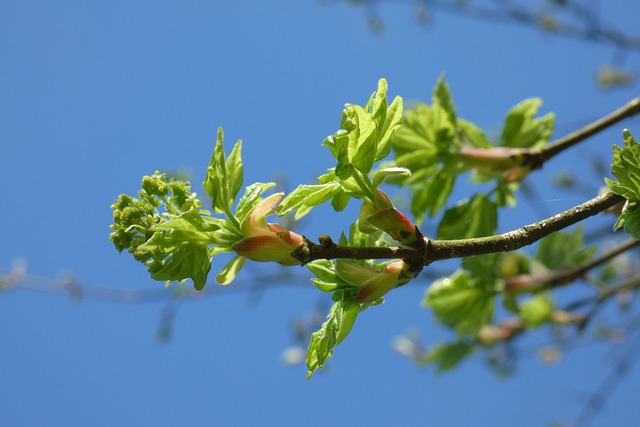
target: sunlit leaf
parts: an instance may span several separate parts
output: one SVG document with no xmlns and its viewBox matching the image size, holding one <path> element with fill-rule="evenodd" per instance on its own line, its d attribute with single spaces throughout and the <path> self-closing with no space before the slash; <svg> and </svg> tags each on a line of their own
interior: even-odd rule
<svg viewBox="0 0 640 427">
<path fill-rule="evenodd" d="M 540 118 L 534 118 L 542 102 L 539 98 L 533 98 L 522 101 L 508 112 L 501 138 L 501 145 L 508 147 L 537 148 L 545 145 L 548 141 L 553 131 L 555 120 L 554 114 L 550 113 Z"/>
<path fill-rule="evenodd" d="M 535 257 L 551 270 L 556 270 L 573 267 L 586 262 L 590 260 L 597 250 L 597 246 L 584 246 L 583 233 L 583 229 L 581 226 L 570 232 L 556 232 L 546 237 L 540 241 Z"/>
<path fill-rule="evenodd" d="M 467 272 L 459 271 L 451 276 L 437 280 L 430 286 L 422 303 L 423 306 L 431 307 L 439 321 L 457 331 L 460 336 L 475 335 L 482 326 L 490 322 L 493 314 L 495 292 L 475 282 Z"/>
<path fill-rule="evenodd" d="M 294 218 L 298 219 L 308 213 L 311 208 L 325 202 L 341 191 L 341 185 L 336 181 L 324 184 L 308 185 L 300 185 L 282 200 L 278 214 L 283 216 L 297 210 L 299 211 Z"/>
<path fill-rule="evenodd" d="M 543 323 L 549 320 L 555 308 L 555 304 L 551 296 L 548 292 L 544 292 L 535 295 L 529 299 L 520 303 L 519 306 L 519 315 L 523 323 L 529 328 L 535 328 L 539 326 Z"/>
<path fill-rule="evenodd" d="M 351 330 L 358 314 L 360 310 L 360 305 L 354 302 L 340 300 L 333 305 L 327 319 L 323 324 L 321 329 L 312 334 L 306 356 L 306 365 L 308 369 L 307 375 L 307 379 L 310 379 L 314 372 L 319 368 L 323 367 L 327 359 L 331 357 L 334 349 L 340 342 L 344 340 Z"/>
<path fill-rule="evenodd" d="M 227 285 L 231 283 L 235 278 L 239 272 L 246 262 L 248 260 L 242 256 L 236 255 L 223 267 L 216 277 L 216 281 L 221 285 Z"/>
<path fill-rule="evenodd" d="M 474 348 L 473 345 L 463 342 L 456 342 L 452 343 L 446 343 L 440 344 L 429 350 L 426 360 L 429 363 L 436 365 L 437 372 L 442 373 L 451 370 L 460 364 L 460 362 L 473 353 Z"/>
<path fill-rule="evenodd" d="M 437 235 L 437 239 L 461 239 L 487 236 L 495 233 L 497 226 L 497 207 L 495 203 L 491 201 L 482 193 L 478 193 L 473 197 L 446 211 L 439 225 Z"/>
</svg>

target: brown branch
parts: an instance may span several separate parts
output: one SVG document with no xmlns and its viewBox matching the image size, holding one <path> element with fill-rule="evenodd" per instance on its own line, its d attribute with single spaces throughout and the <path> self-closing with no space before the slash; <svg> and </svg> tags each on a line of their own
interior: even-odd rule
<svg viewBox="0 0 640 427">
<path fill-rule="evenodd" d="M 624 242 L 610 249 L 598 257 L 588 262 L 578 266 L 552 274 L 546 285 L 548 287 L 552 287 L 564 284 L 576 280 L 585 275 L 588 271 L 601 265 L 630 249 L 640 244 L 640 241 L 630 238 Z"/>
<path fill-rule="evenodd" d="M 562 20 L 558 19 L 553 15 L 535 12 L 513 4 L 497 4 L 492 7 L 473 4 L 470 2 L 425 0 L 421 0 L 417 6 L 455 15 L 486 22 L 509 23 L 536 28 L 548 34 L 552 34 L 594 42 L 608 43 L 621 49 L 640 50 L 640 38 L 628 35 L 609 27 L 605 27 L 600 24 L 594 25 L 593 14 L 571 10 L 571 17 L 579 23 L 571 24 L 566 18 Z M 368 8 L 367 13 L 379 23 L 380 19 L 377 14 L 375 7 L 379 0 L 366 0 L 358 2 Z M 416 3 L 403 0 L 386 0 L 387 3 Z"/>
<path fill-rule="evenodd" d="M 569 311 L 578 309 L 590 304 L 599 304 L 606 301 L 621 292 L 627 291 L 640 288 L 640 277 L 636 276 L 628 280 L 615 286 L 608 287 L 603 289 L 595 295 L 590 296 L 574 302 L 564 308 Z"/>
<path fill-rule="evenodd" d="M 405 247 L 353 247 L 337 245 L 325 236 L 321 240 L 321 245 L 306 239 L 304 243 L 293 252 L 292 256 L 304 264 L 319 259 L 335 259 L 339 258 L 356 259 L 392 259 L 421 260 L 425 266 L 435 261 L 454 258 L 458 258 L 499 252 L 513 251 L 531 244 L 553 232 L 558 231 L 605 210 L 625 200 L 622 196 L 608 192 L 573 208 L 549 218 L 506 233 L 493 236 L 467 239 L 449 240 L 432 240 L 425 237 L 423 250 Z"/>
<path fill-rule="evenodd" d="M 539 154 L 544 162 L 566 149 L 571 147 L 584 140 L 625 119 L 640 113 L 640 97 L 637 97 L 624 106 L 586 126 L 570 134 L 551 143 L 543 148 L 539 149 Z"/>
<path fill-rule="evenodd" d="M 438 260 L 471 256 L 499 252 L 513 251 L 531 244 L 552 233 L 570 226 L 626 200 L 621 196 L 608 192 L 562 213 L 549 218 L 500 235 L 472 239 L 450 240 L 432 240 L 428 241 L 424 262 L 425 265 Z"/>
<path fill-rule="evenodd" d="M 626 241 L 610 249 L 596 258 L 577 266 L 570 268 L 546 272 L 536 275 L 524 274 L 507 279 L 503 290 L 508 293 L 513 293 L 534 292 L 565 285 L 570 283 L 582 277 L 591 270 L 603 264 L 626 251 L 640 244 L 640 241 L 631 238 Z"/>
</svg>

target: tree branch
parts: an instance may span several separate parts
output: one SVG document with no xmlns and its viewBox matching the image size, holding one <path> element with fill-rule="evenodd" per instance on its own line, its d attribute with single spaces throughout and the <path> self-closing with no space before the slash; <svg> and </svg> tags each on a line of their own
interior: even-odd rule
<svg viewBox="0 0 640 427">
<path fill-rule="evenodd" d="M 607 43 L 622 49 L 640 50 L 640 38 L 625 34 L 611 27 L 606 27 L 596 21 L 594 14 L 582 8 L 576 8 L 564 9 L 564 13 L 578 23 L 572 23 L 566 18 L 560 19 L 557 14 L 537 13 L 532 9 L 525 8 L 514 3 L 498 0 L 494 0 L 494 7 L 477 5 L 470 2 L 431 0 L 420 0 L 417 6 L 486 22 L 511 23 L 536 28 L 550 34 L 554 34 L 572 38 L 585 40 L 589 42 L 598 42 Z M 368 14 L 376 15 L 375 6 L 381 0 L 362 0 L 357 2 L 369 8 Z M 386 0 L 387 3 L 416 3 L 403 0 Z"/>
<path fill-rule="evenodd" d="M 435 261 L 454 258 L 458 258 L 492 253 L 512 251 L 531 244 L 552 233 L 568 227 L 624 201 L 623 197 L 610 192 L 604 194 L 557 215 L 506 233 L 493 236 L 467 239 L 447 240 L 432 240 L 425 237 L 422 250 L 405 247 L 351 247 L 334 244 L 328 236 L 322 236 L 319 245 L 305 238 L 305 242 L 293 252 L 292 256 L 304 264 L 319 259 L 335 259 L 339 258 L 356 259 L 392 259 L 421 260 L 425 266 Z"/>
<path fill-rule="evenodd" d="M 508 278 L 504 286 L 504 291 L 512 293 L 533 292 L 565 285 L 570 283 L 586 275 L 590 270 L 599 266 L 628 250 L 640 244 L 640 241 L 630 238 L 624 242 L 610 249 L 598 257 L 580 265 L 570 268 L 550 271 L 535 275 L 526 274 Z"/>
<path fill-rule="evenodd" d="M 640 113 L 640 97 L 637 97 L 624 106 L 586 126 L 566 136 L 555 141 L 539 150 L 539 154 L 544 162 L 554 156 L 591 136 L 596 134 L 613 125 L 625 119 Z"/>
<path fill-rule="evenodd" d="M 549 218 L 500 235 L 470 239 L 452 240 L 429 240 L 424 259 L 425 265 L 438 260 L 471 256 L 499 252 L 513 251 L 531 244 L 552 233 L 566 228 L 615 205 L 625 200 L 622 196 L 608 192 L 582 204 Z"/>
</svg>

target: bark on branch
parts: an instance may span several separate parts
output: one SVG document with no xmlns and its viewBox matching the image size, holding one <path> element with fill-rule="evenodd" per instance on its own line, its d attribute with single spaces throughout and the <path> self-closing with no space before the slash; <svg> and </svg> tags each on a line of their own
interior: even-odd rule
<svg viewBox="0 0 640 427">
<path fill-rule="evenodd" d="M 304 264 L 319 259 L 396 259 L 400 258 L 412 261 L 420 260 L 424 266 L 440 260 L 465 257 L 491 253 L 513 251 L 533 243 L 555 232 L 570 226 L 620 203 L 625 201 L 625 198 L 610 192 L 604 194 L 566 211 L 546 219 L 503 234 L 485 237 L 467 239 L 447 240 L 431 240 L 424 236 L 424 244 L 421 250 L 407 247 L 355 247 L 336 245 L 328 236 L 322 236 L 319 245 L 305 238 L 305 242 L 293 252 L 292 256 Z"/>
</svg>

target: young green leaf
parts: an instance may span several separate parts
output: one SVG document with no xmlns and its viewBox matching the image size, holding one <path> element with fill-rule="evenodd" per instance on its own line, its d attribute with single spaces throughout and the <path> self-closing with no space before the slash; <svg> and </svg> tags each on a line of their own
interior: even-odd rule
<svg viewBox="0 0 640 427">
<path fill-rule="evenodd" d="M 375 158 L 376 162 L 385 158 L 389 155 L 391 147 L 391 141 L 397 129 L 401 126 L 403 110 L 403 101 L 401 97 L 396 96 L 391 105 L 387 107 L 386 117 L 384 122 L 378 122 L 378 139 Z"/>
<path fill-rule="evenodd" d="M 316 260 L 305 265 L 307 268 L 322 281 L 334 283 L 339 279 L 335 273 L 334 262 L 330 260 Z"/>
<path fill-rule="evenodd" d="M 376 171 L 374 174 L 372 182 L 374 187 L 377 187 L 383 183 L 387 178 L 402 177 L 406 177 L 411 175 L 411 171 L 409 169 L 400 167 L 389 167 Z"/>
<path fill-rule="evenodd" d="M 385 122 L 387 114 L 387 93 L 388 85 L 385 79 L 379 79 L 378 84 L 377 91 L 372 94 L 364 108 L 364 110 L 371 113 L 374 121 L 378 126 Z"/>
<path fill-rule="evenodd" d="M 607 178 L 605 180 L 609 188 L 615 193 L 620 195 L 633 202 L 640 201 L 640 146 L 631 133 L 626 128 L 623 132 L 623 149 L 614 144 L 613 149 L 611 171 L 617 182 Z"/>
<path fill-rule="evenodd" d="M 242 185 L 243 179 L 243 171 L 241 159 L 241 148 L 242 142 L 239 140 L 235 145 L 228 159 L 225 158 L 223 143 L 223 133 L 222 128 L 219 128 L 217 135 L 216 143 L 203 185 L 205 189 L 211 198 L 213 210 L 218 213 L 226 213 L 232 220 L 230 210 L 236 196 Z"/>
<path fill-rule="evenodd" d="M 422 185 L 416 185 L 412 186 L 414 194 L 411 206 L 411 210 L 416 219 L 416 223 L 419 223 L 426 213 L 431 217 L 435 216 L 445 205 L 452 191 L 455 184 L 456 176 L 449 173 L 440 167 L 436 171 L 424 181 Z"/>
<path fill-rule="evenodd" d="M 522 101 L 508 112 L 501 138 L 501 146 L 509 147 L 536 148 L 546 145 L 553 131 L 555 120 L 555 115 L 550 113 L 540 118 L 534 119 L 535 115 L 543 101 L 537 98 L 533 98 Z"/>
<path fill-rule="evenodd" d="M 353 326 L 360 310 L 360 305 L 352 301 L 341 299 L 334 304 L 331 309 L 327 319 L 323 324 L 321 329 L 312 334 L 306 356 L 306 365 L 308 369 L 307 375 L 307 379 L 310 379 L 316 370 L 323 367 L 327 359 L 331 357 L 334 349 L 338 344 L 346 338 Z"/>
<path fill-rule="evenodd" d="M 245 188 L 245 192 L 238 202 L 235 215 L 239 222 L 242 222 L 246 217 L 261 200 L 260 195 L 266 191 L 274 187 L 276 184 L 272 182 L 266 183 L 257 182 Z"/>
<path fill-rule="evenodd" d="M 279 207 L 278 215 L 283 216 L 297 210 L 295 217 L 296 220 L 308 213 L 312 207 L 317 206 L 325 202 L 335 196 L 339 192 L 343 190 L 339 182 L 334 181 L 325 184 L 307 185 L 300 185 L 282 200 Z"/>
<path fill-rule="evenodd" d="M 455 106 L 452 100 L 448 84 L 444 81 L 444 74 L 441 74 L 433 91 L 432 100 L 432 105 L 436 105 L 442 108 L 447 118 L 448 122 L 454 126 L 456 126 L 456 121 Z"/>
<path fill-rule="evenodd" d="M 487 149 L 493 148 L 493 146 L 483 131 L 479 127 L 472 123 L 468 121 L 458 118 L 457 123 L 459 130 L 459 134 L 462 139 L 463 143 L 467 143 L 476 148 L 480 148 Z"/>
<path fill-rule="evenodd" d="M 488 254 L 463 258 L 461 265 L 463 269 L 469 272 L 474 279 L 475 285 L 489 290 L 496 289 L 499 281 L 503 278 L 501 269 L 502 263 L 505 253 L 494 253 L 492 254 Z"/>
<path fill-rule="evenodd" d="M 579 226 L 573 232 L 556 232 L 546 237 L 540 241 L 535 257 L 551 270 L 557 270 L 574 267 L 578 265 L 589 261 L 597 250 L 597 246 L 591 246 L 585 247 L 583 239 L 583 227 Z"/>
<path fill-rule="evenodd" d="M 519 315 L 523 323 L 529 328 L 535 328 L 548 321 L 553 313 L 555 306 L 555 304 L 551 296 L 547 291 L 543 293 L 539 293 L 527 300 L 519 304 Z"/>
<path fill-rule="evenodd" d="M 235 278 L 239 272 L 246 262 L 247 258 L 236 255 L 223 267 L 216 277 L 216 281 L 221 285 L 227 285 L 231 283 Z"/>
<path fill-rule="evenodd" d="M 430 286 L 422 303 L 423 307 L 431 307 L 439 321 L 456 330 L 461 337 L 475 335 L 482 326 L 490 322 L 493 315 L 495 291 L 483 286 L 479 286 L 467 272 L 459 270 L 451 276 L 437 280 Z"/>
<path fill-rule="evenodd" d="M 348 104 L 345 110 L 346 114 L 342 126 L 349 131 L 349 147 L 348 154 L 349 162 L 357 169 L 363 173 L 368 173 L 373 165 L 377 148 L 376 145 L 377 140 L 376 129 L 376 125 L 371 114 L 366 112 L 363 108 L 357 105 Z"/>
<path fill-rule="evenodd" d="M 454 368 L 465 358 L 473 353 L 474 347 L 470 344 L 460 341 L 458 342 L 440 344 L 429 350 L 426 360 L 429 363 L 435 364 L 438 373 L 443 373 Z"/>
<path fill-rule="evenodd" d="M 437 235 L 437 239 L 461 239 L 488 236 L 495 233 L 497 226 L 497 207 L 495 203 L 491 201 L 481 192 L 471 198 L 446 211 L 439 225 Z"/>
<path fill-rule="evenodd" d="M 155 226 L 151 228 L 152 236 L 147 242 L 139 246 L 134 254 L 135 258 L 145 262 L 151 275 L 155 280 L 174 281 L 180 281 L 191 278 L 198 291 L 204 287 L 208 273 L 211 267 L 211 256 L 207 247 L 213 242 L 213 235 L 216 230 L 214 225 L 205 221 L 195 208 L 175 218 Z"/>
<path fill-rule="evenodd" d="M 637 240 L 640 240 L 640 207 L 637 202 L 630 202 L 625 205 L 622 213 L 614 225 L 614 231 L 623 226 L 624 226 L 625 231 L 632 236 Z"/>
<path fill-rule="evenodd" d="M 337 161 L 335 176 L 346 181 L 353 173 L 354 169 L 366 175 L 375 163 L 387 157 L 390 151 L 391 139 L 395 132 L 401 126 L 402 116 L 402 101 L 401 97 L 396 97 L 391 105 L 387 106 L 387 81 L 381 78 L 378 83 L 378 90 L 372 94 L 364 108 L 354 104 L 346 104 L 342 114 L 340 130 L 325 139 L 322 144 L 327 146 Z"/>
<path fill-rule="evenodd" d="M 614 225 L 614 231 L 623 226 L 625 231 L 640 241 L 640 209 L 638 205 L 640 201 L 640 145 L 626 128 L 623 132 L 624 139 L 622 149 L 615 145 L 613 147 L 613 156 L 611 170 L 613 175 L 618 181 L 605 178 L 605 182 L 611 191 L 628 199 L 623 209 L 622 213 Z"/>
</svg>

